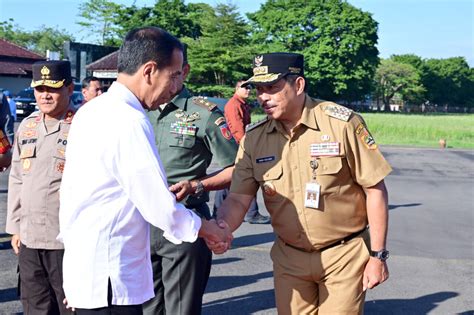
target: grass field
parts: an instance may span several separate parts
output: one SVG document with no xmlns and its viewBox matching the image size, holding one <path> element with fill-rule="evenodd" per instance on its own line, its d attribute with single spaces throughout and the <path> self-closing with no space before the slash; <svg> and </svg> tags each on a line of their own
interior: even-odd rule
<svg viewBox="0 0 474 315">
<path fill-rule="evenodd" d="M 362 115 L 366 121 L 370 131 L 378 144 L 387 145 L 401 145 L 425 147 L 439 147 L 439 139 L 445 139 L 448 148 L 455 148 L 474 149 L 474 114 L 441 114 L 423 115 L 392 113 L 363 113 Z M 252 116 L 252 121 L 256 121 L 263 118 L 264 114 Z"/>
</svg>

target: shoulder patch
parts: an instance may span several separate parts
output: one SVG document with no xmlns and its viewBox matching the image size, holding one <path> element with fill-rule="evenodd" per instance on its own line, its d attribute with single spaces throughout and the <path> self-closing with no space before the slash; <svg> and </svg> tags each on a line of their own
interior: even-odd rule
<svg viewBox="0 0 474 315">
<path fill-rule="evenodd" d="M 324 110 L 325 114 L 329 116 L 337 119 L 342 120 L 347 122 L 351 116 L 353 112 L 353 111 L 343 106 L 342 106 L 335 104 L 331 104 L 333 105 L 329 105 L 325 106 Z"/>
<path fill-rule="evenodd" d="M 210 111 L 214 110 L 217 106 L 218 105 L 214 103 L 209 101 L 207 98 L 207 97 L 198 96 L 192 98 L 193 103 L 197 105 L 205 108 L 209 111 Z"/>
<path fill-rule="evenodd" d="M 248 124 L 245 129 L 246 132 L 248 132 L 262 125 L 268 121 L 269 120 L 268 117 L 265 117 L 265 118 L 261 120 L 254 123 Z"/>
<path fill-rule="evenodd" d="M 226 122 L 226 119 L 225 118 L 221 116 L 222 117 L 217 118 L 214 123 L 214 124 L 218 126 L 224 122 Z"/>
</svg>

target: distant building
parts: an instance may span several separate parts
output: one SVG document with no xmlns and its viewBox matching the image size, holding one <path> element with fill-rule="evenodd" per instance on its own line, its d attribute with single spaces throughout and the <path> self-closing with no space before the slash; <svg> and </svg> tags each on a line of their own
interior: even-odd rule
<svg viewBox="0 0 474 315">
<path fill-rule="evenodd" d="M 118 53 L 118 49 L 116 51 L 93 62 L 87 65 L 86 68 L 88 73 L 102 80 L 103 87 L 108 88 L 112 82 L 116 80 L 117 76 L 117 69 Z"/>
<path fill-rule="evenodd" d="M 30 86 L 32 78 L 32 64 L 38 61 L 47 59 L 45 57 L 8 41 L 4 39 L 0 39 L 0 88 L 6 89 L 10 90 L 13 94 L 17 94 L 21 90 L 29 86 Z"/>
<path fill-rule="evenodd" d="M 76 81 L 80 81 L 91 73 L 87 73 L 86 66 L 87 65 L 117 50 L 117 47 L 105 46 L 90 44 L 79 43 L 75 42 L 67 41 L 64 44 L 64 58 L 69 60 L 71 63 L 71 73 L 73 77 L 75 77 Z"/>
</svg>

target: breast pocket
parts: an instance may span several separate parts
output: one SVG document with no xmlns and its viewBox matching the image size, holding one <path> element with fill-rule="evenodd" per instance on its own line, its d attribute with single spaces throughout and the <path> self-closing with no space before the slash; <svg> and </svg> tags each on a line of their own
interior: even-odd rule
<svg viewBox="0 0 474 315">
<path fill-rule="evenodd" d="M 20 157 L 20 161 L 22 170 L 22 174 L 25 175 L 30 174 L 32 169 L 37 166 L 36 165 L 36 145 L 25 145 L 21 147 Z"/>
<path fill-rule="evenodd" d="M 193 152 L 193 148 L 196 142 L 196 138 L 194 136 L 186 135 L 176 135 L 170 134 L 168 141 L 169 146 L 171 150 L 169 153 L 166 153 L 166 157 L 169 165 L 174 166 L 183 167 L 190 166 L 192 162 Z"/>
<path fill-rule="evenodd" d="M 318 160 L 319 165 L 316 171 L 317 181 L 321 186 L 321 194 L 329 194 L 338 193 L 340 189 L 341 182 L 341 178 L 340 174 L 342 170 L 343 163 L 342 162 L 342 157 L 326 157 Z"/>
<path fill-rule="evenodd" d="M 284 198 L 286 194 L 283 177 L 283 170 L 281 164 L 276 164 L 269 168 L 255 168 L 255 179 L 259 182 L 267 207 L 280 203 Z"/>
</svg>

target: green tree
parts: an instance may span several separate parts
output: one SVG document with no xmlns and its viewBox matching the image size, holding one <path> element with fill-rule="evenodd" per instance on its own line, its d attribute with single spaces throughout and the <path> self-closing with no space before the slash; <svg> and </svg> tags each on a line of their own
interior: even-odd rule
<svg viewBox="0 0 474 315">
<path fill-rule="evenodd" d="M 134 5 L 129 7 L 123 6 L 117 11 L 114 21 L 118 28 L 117 34 L 120 38 L 124 36 L 126 32 L 134 28 L 146 26 L 154 26 L 161 27 L 177 37 L 189 37 L 194 38 L 199 35 L 199 27 L 191 17 L 188 7 L 183 0 L 158 0 L 153 7 L 145 7 L 139 8 Z"/>
<path fill-rule="evenodd" d="M 12 18 L 7 21 L 0 22 L 0 38 L 3 38 L 18 45 L 26 48 L 44 56 L 47 50 L 60 52 L 62 54 L 64 42 L 68 40 L 74 40 L 74 37 L 65 30 L 56 28 L 48 27 L 43 25 L 38 28 L 40 29 L 29 32 L 22 29 L 15 24 Z"/>
<path fill-rule="evenodd" d="M 188 37 L 183 39 L 188 45 L 188 58 L 191 65 L 191 72 L 189 78 L 189 86 L 194 92 L 207 95 L 230 96 L 233 94 L 233 87 L 236 80 L 244 77 L 248 77 L 250 67 L 252 52 L 249 46 L 249 32 L 248 27 L 243 18 L 237 11 L 236 5 L 228 4 L 219 4 L 213 9 L 202 4 L 198 7 L 200 10 L 200 15 L 194 16 L 200 25 L 201 36 L 195 39 Z"/>
<path fill-rule="evenodd" d="M 474 69 L 469 67 L 464 57 L 453 57 L 445 59 L 430 59 L 426 60 L 426 66 L 428 70 L 426 77 L 424 79 L 424 84 L 428 91 L 427 95 L 429 101 L 440 106 L 451 107 L 455 106 L 466 107 L 474 107 Z"/>
<path fill-rule="evenodd" d="M 424 88 L 420 81 L 420 77 L 416 69 L 411 65 L 403 63 L 397 62 L 391 59 L 385 59 L 387 60 L 382 60 L 376 71 L 374 78 L 375 82 L 375 95 L 377 100 L 381 99 L 384 105 L 385 111 L 390 111 L 390 103 L 394 96 L 398 94 L 406 101 L 415 94 L 423 92 Z"/>
<path fill-rule="evenodd" d="M 112 46 L 117 44 L 117 30 L 114 22 L 118 12 L 122 7 L 114 2 L 106 0 L 87 0 L 79 5 L 79 13 L 78 15 L 81 20 L 76 23 L 84 28 L 93 39 L 93 41 L 102 45 L 110 45 Z"/>
<path fill-rule="evenodd" d="M 413 66 L 417 73 L 420 79 L 423 86 L 423 89 L 412 90 L 411 93 L 405 95 L 404 100 L 410 103 L 415 104 L 420 104 L 424 103 L 427 99 L 427 92 L 426 88 L 423 83 L 428 74 L 428 70 L 425 61 L 420 57 L 413 54 L 404 54 L 402 55 L 391 55 L 390 59 L 398 63 L 407 64 Z"/>
<path fill-rule="evenodd" d="M 284 51 L 304 53 L 306 63 L 305 67 L 306 75 L 310 82 L 310 93 L 330 100 L 344 100 L 351 101 L 363 99 L 371 90 L 373 76 L 378 63 L 377 36 L 377 23 L 372 19 L 371 15 L 356 8 L 342 0 L 269 0 L 256 12 L 248 15 L 251 22 L 253 43 L 258 46 L 261 52 Z"/>
</svg>

